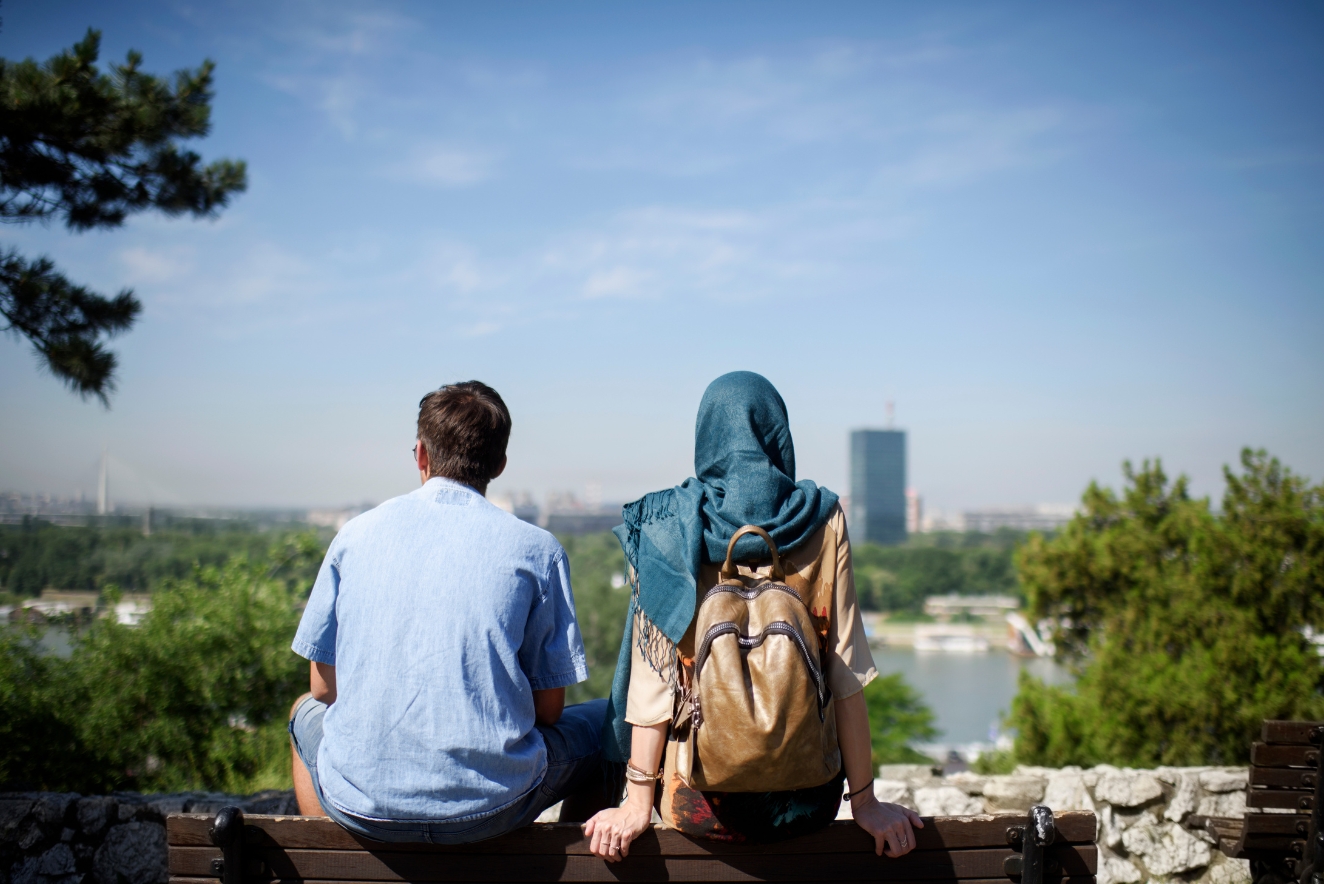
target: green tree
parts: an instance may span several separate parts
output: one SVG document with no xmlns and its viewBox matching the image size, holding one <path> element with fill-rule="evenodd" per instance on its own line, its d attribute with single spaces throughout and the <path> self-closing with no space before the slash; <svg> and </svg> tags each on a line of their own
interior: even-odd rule
<svg viewBox="0 0 1324 884">
<path fill-rule="evenodd" d="M 596 534 L 558 538 L 566 549 L 575 599 L 577 617 L 585 647 L 590 676 L 586 682 L 571 687 L 567 693 L 567 702 L 578 702 L 607 696 L 610 692 L 631 591 L 623 582 L 625 559 L 618 541 L 609 531 Z M 622 586 L 612 586 L 614 576 Z"/>
<path fill-rule="evenodd" d="M 101 33 L 90 29 L 83 40 L 45 62 L 0 60 L 0 220 L 16 224 L 60 218 L 71 232 L 121 226 L 129 214 L 155 208 L 169 215 L 214 216 L 247 182 L 243 161 L 220 160 L 204 166 L 197 153 L 180 148 L 177 140 L 205 136 L 210 130 L 212 63 L 206 60 L 197 70 L 177 72 L 172 83 L 140 70 L 141 54 L 130 50 L 125 64 L 113 66 L 109 75 L 97 70 Z M 28 338 L 49 370 L 84 398 L 93 394 L 106 403 L 114 385 L 115 355 L 104 348 L 103 339 L 130 328 L 142 308 L 130 289 L 108 298 L 67 280 L 48 258 L 27 259 L 11 249 L 0 251 L 0 309 L 8 330 Z"/>
<path fill-rule="evenodd" d="M 936 739 L 940 733 L 934 725 L 934 715 L 916 691 L 904 679 L 900 672 L 887 675 L 881 675 L 864 688 L 864 695 L 869 716 L 873 765 L 893 763 L 931 763 L 932 759 L 912 748 L 911 743 Z"/>
<path fill-rule="evenodd" d="M 0 779 L 16 788 L 95 791 L 119 788 L 154 790 L 205 788 L 240 791 L 289 785 L 289 746 L 285 728 L 289 704 L 307 688 L 307 664 L 289 649 L 307 588 L 306 563 L 321 556 L 316 540 L 295 540 L 275 545 L 267 559 L 254 561 L 236 557 L 222 567 L 199 567 L 189 579 L 168 581 L 153 594 L 153 608 L 137 628 L 102 619 L 74 640 L 69 660 L 38 656 L 30 635 L 0 632 Z"/>
<path fill-rule="evenodd" d="M 1246 763 L 1250 743 L 1264 718 L 1317 718 L 1324 715 L 1324 665 L 1307 635 L 1324 627 L 1324 488 L 1313 487 L 1262 452 L 1245 451 L 1240 476 L 1225 468 L 1227 488 L 1220 513 L 1212 512 L 1207 499 L 1191 499 L 1184 476 L 1170 483 L 1160 464 L 1146 462 L 1138 472 L 1126 465 L 1127 486 L 1120 496 L 1092 484 L 1083 497 L 1083 511 L 1053 540 L 1034 536 L 1019 553 L 1019 566 L 1033 614 L 1056 622 L 1056 646 L 1080 673 L 1074 689 L 1050 687 L 1023 673 L 1009 721 L 1018 731 L 1016 753 L 1018 760 L 1049 765 L 1107 763 L 1138 766 Z"/>
</svg>

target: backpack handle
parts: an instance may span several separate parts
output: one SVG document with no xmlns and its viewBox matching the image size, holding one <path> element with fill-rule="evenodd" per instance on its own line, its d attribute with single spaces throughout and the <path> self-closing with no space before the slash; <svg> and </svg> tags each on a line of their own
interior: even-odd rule
<svg viewBox="0 0 1324 884">
<path fill-rule="evenodd" d="M 772 559 L 772 566 L 771 579 L 780 581 L 785 579 L 785 575 L 781 565 L 776 545 L 766 530 L 753 525 L 745 525 L 734 533 L 729 542 L 725 561 L 720 570 L 721 579 L 734 579 L 737 575 L 737 568 L 731 559 L 737 542 L 740 538 L 748 534 L 755 534 L 763 539 L 770 551 Z"/>
</svg>

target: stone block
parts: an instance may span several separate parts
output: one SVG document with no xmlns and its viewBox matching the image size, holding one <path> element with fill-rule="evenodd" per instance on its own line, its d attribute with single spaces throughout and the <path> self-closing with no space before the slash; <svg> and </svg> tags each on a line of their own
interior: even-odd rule
<svg viewBox="0 0 1324 884">
<path fill-rule="evenodd" d="M 1147 771 L 1114 770 L 1100 776 L 1094 791 L 1095 799 L 1120 807 L 1140 807 L 1163 796 L 1163 789 L 1157 778 Z"/>
<path fill-rule="evenodd" d="M 1056 812 L 1072 810 L 1096 811 L 1096 806 L 1086 786 L 1085 778 L 1079 768 L 1066 768 L 1054 772 L 1048 777 L 1042 800 L 1049 808 Z"/>
<path fill-rule="evenodd" d="M 989 777 L 984 786 L 985 807 L 991 812 L 1012 810 L 1025 811 L 1043 798 L 1046 782 L 1043 778 L 1034 776 L 1012 775 Z"/>
<path fill-rule="evenodd" d="M 70 805 L 80 797 L 75 793 L 40 793 L 39 797 L 34 801 L 31 813 L 47 828 L 61 828 Z"/>
<path fill-rule="evenodd" d="M 945 778 L 947 784 L 960 789 L 968 795 L 982 795 L 988 777 L 969 771 L 961 771 Z"/>
<path fill-rule="evenodd" d="M 1242 816 L 1246 813 L 1245 793 L 1241 791 L 1234 791 L 1206 795 L 1201 798 L 1197 810 L 1199 814 L 1207 816 L 1236 817 Z"/>
<path fill-rule="evenodd" d="M 79 799 L 76 808 L 76 819 L 79 828 L 86 837 L 94 838 L 99 836 L 110 822 L 117 818 L 117 802 L 113 797 L 105 796 L 90 796 Z"/>
<path fill-rule="evenodd" d="M 160 824 L 138 821 L 117 825 L 108 832 L 104 841 L 94 856 L 92 872 L 96 884 L 159 884 L 167 880 L 167 848 L 165 828 Z"/>
<path fill-rule="evenodd" d="M 76 863 L 74 855 L 68 844 L 60 843 L 54 846 L 41 855 L 37 869 L 38 873 L 45 876 L 55 877 L 73 874 L 76 870 Z"/>
<path fill-rule="evenodd" d="M 20 849 L 24 851 L 31 850 L 45 839 L 45 835 L 40 824 L 35 818 L 29 817 L 19 832 L 17 843 Z"/>
<path fill-rule="evenodd" d="M 874 794 L 880 802 L 894 803 L 914 809 L 910 787 L 903 781 L 879 779 L 874 781 Z"/>
<path fill-rule="evenodd" d="M 932 765 L 912 764 L 894 764 L 890 765 L 880 765 L 877 776 L 881 780 L 901 781 L 912 787 L 923 785 L 934 785 L 929 781 L 939 779 L 934 773 L 934 769 Z"/>
<path fill-rule="evenodd" d="M 960 789 L 952 786 L 922 787 L 914 791 L 915 808 L 921 816 L 963 816 L 983 813 L 984 802 L 978 797 L 969 795 Z"/>
<path fill-rule="evenodd" d="M 1097 765 L 1095 767 L 1085 770 L 1083 774 L 1087 787 L 1092 790 L 1097 786 L 1099 780 L 1108 774 L 1120 772 L 1119 769 L 1110 765 Z"/>
<path fill-rule="evenodd" d="M 1210 793 L 1227 793 L 1241 791 L 1246 788 L 1248 780 L 1248 769 L 1224 768 L 1205 770 L 1199 774 L 1199 781 L 1201 788 Z"/>
<path fill-rule="evenodd" d="M 1059 769 L 1038 766 L 1024 765 L 1017 765 L 1013 772 L 1015 776 L 1035 777 L 1046 780 L 1055 773 L 1059 772 Z M 1072 766 L 1060 770 L 1074 771 L 1079 772 L 1080 768 Z"/>
<path fill-rule="evenodd" d="M 1212 855 L 1209 845 L 1177 825 L 1169 822 L 1160 823 L 1152 813 L 1145 813 L 1142 818 L 1124 832 L 1121 841 L 1127 852 L 1142 859 L 1150 875 L 1162 878 L 1203 868 L 1209 865 Z"/>
<path fill-rule="evenodd" d="M 162 818 L 170 814 L 189 812 L 189 805 L 200 797 L 197 793 L 180 793 L 176 794 L 161 794 L 148 796 L 146 805 Z M 205 809 L 197 812 L 207 812 Z"/>
<path fill-rule="evenodd" d="M 41 884 L 38 869 L 41 861 L 41 857 L 28 857 L 12 867 L 9 874 L 9 884 Z"/>
<path fill-rule="evenodd" d="M 1131 862 L 1106 852 L 1101 852 L 1099 859 L 1099 865 L 1097 879 L 1097 884 L 1134 884 L 1143 880 L 1144 876 Z"/>
<path fill-rule="evenodd" d="M 20 825 L 30 812 L 34 802 L 31 798 L 6 798 L 0 800 L 0 840 L 8 840 Z"/>
<path fill-rule="evenodd" d="M 1207 873 L 1208 884 L 1251 884 L 1252 878 L 1248 860 L 1225 857 L 1219 854 L 1216 860 L 1211 866 Z"/>
<path fill-rule="evenodd" d="M 1173 822 L 1180 822 L 1189 814 L 1197 809 L 1200 795 L 1199 778 L 1199 772 L 1182 772 L 1174 776 L 1176 789 L 1164 813 L 1164 818 Z"/>
<path fill-rule="evenodd" d="M 1110 849 L 1115 850 L 1119 848 L 1122 842 L 1122 835 L 1125 829 L 1114 809 L 1109 805 L 1105 805 L 1099 813 L 1098 818 L 1098 832 L 1097 836 L 1100 843 Z"/>
</svg>

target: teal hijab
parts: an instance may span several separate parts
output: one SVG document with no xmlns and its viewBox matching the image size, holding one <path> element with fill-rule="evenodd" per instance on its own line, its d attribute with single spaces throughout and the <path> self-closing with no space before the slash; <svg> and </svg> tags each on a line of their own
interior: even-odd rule
<svg viewBox="0 0 1324 884">
<path fill-rule="evenodd" d="M 738 528 L 750 524 L 765 528 L 781 551 L 793 550 L 808 540 L 831 516 L 838 495 L 807 480 L 795 482 L 795 458 L 786 405 L 773 385 L 759 374 L 741 371 L 723 375 L 709 385 L 700 403 L 695 432 L 695 475 L 672 489 L 650 493 L 623 508 L 623 524 L 614 529 L 635 576 L 603 734 L 603 746 L 607 759 L 621 762 L 629 758 L 631 730 L 624 719 L 631 666 L 632 625 L 637 616 L 641 627 L 640 648 L 649 665 L 675 684 L 675 647 L 688 629 L 695 613 L 697 577 L 702 564 L 724 561 L 728 542 Z M 763 540 L 749 534 L 736 543 L 735 560 L 768 561 L 769 555 Z"/>
</svg>

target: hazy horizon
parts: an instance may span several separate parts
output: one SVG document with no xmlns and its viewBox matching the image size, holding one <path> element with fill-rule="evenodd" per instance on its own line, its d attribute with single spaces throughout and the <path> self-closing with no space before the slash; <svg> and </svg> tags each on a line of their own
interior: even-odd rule
<svg viewBox="0 0 1324 884">
<path fill-rule="evenodd" d="M 213 134 L 187 148 L 248 161 L 250 185 L 215 222 L 139 216 L 119 230 L 72 236 L 59 226 L 5 226 L 5 245 L 51 257 L 70 278 L 106 295 L 131 285 L 145 305 L 136 328 L 111 342 L 122 367 L 110 411 L 69 394 L 12 334 L 0 344 L 0 489 L 93 496 L 103 446 L 127 469 L 113 496 L 170 506 L 331 507 L 387 499 L 417 485 L 408 457 L 419 398 L 442 383 L 478 377 L 500 390 L 514 415 L 509 468 L 492 493 L 572 491 L 621 502 L 691 475 L 694 413 L 706 383 L 733 368 L 761 371 L 788 402 L 800 475 L 847 495 L 847 432 L 886 424 L 888 400 L 909 437 L 909 481 L 932 511 L 1075 502 L 1090 480 L 1120 486 L 1122 461 L 1156 457 L 1216 501 L 1242 446 L 1264 447 L 1297 472 L 1324 481 L 1324 103 L 1324 8 L 1316 4 L 1021 7 L 966 4 L 542 4 L 75 2 L 12 0 L 3 7 L 0 56 L 45 59 L 96 27 L 103 30 L 102 70 L 135 47 L 154 74 L 216 60 Z"/>
</svg>

